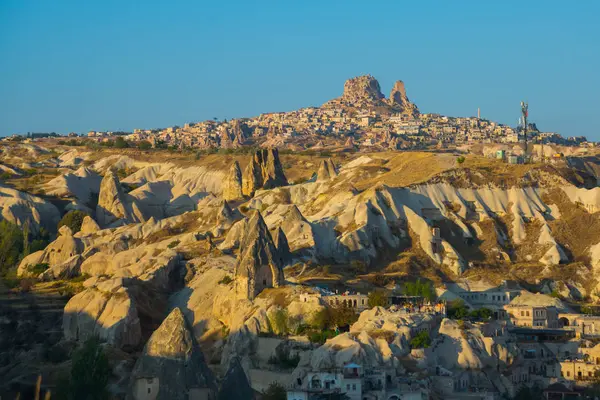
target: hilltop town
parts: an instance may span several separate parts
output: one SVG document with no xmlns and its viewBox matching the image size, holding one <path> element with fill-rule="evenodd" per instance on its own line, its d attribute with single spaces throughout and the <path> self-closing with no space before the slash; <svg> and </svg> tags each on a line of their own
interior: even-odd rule
<svg viewBox="0 0 600 400">
<path fill-rule="evenodd" d="M 370 75 L 351 78 L 345 83 L 342 96 L 327 102 L 319 107 L 307 107 L 296 111 L 265 113 L 256 117 L 227 120 L 211 120 L 158 129 L 135 129 L 133 133 L 94 131 L 87 132 L 87 137 L 99 142 L 107 142 L 119 135 L 132 142 L 148 141 L 154 147 L 174 147 L 180 149 L 236 149 L 245 146 L 275 147 L 296 150 L 338 150 L 362 148 L 372 151 L 409 149 L 442 148 L 486 143 L 515 144 L 524 141 L 524 127 L 514 128 L 478 117 L 452 117 L 429 113 L 420 113 L 418 107 L 408 99 L 404 83 L 400 80 L 395 83 L 388 98 L 383 95 L 378 81 Z M 539 131 L 535 124 L 528 124 L 527 131 L 529 143 L 593 147 L 594 143 L 590 142 L 584 137 L 562 137 L 559 133 Z"/>
</svg>

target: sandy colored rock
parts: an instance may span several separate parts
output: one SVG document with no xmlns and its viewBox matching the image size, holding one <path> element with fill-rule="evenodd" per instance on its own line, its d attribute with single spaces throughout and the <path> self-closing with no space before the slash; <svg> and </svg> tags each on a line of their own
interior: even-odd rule
<svg viewBox="0 0 600 400">
<path fill-rule="evenodd" d="M 291 259 L 291 253 L 287 239 L 285 234 L 281 228 L 277 228 L 273 236 L 274 242 L 275 245 L 284 264 L 287 264 Z"/>
<path fill-rule="evenodd" d="M 96 210 L 96 219 L 100 227 L 108 227 L 120 221 L 127 223 L 136 222 L 140 221 L 139 217 L 135 215 L 131 207 L 131 202 L 127 202 L 127 197 L 122 188 L 119 179 L 113 170 L 109 170 L 105 175 L 101 183 L 100 188 L 98 204 Z"/>
<path fill-rule="evenodd" d="M 409 116 L 413 118 L 418 117 L 419 111 L 416 105 L 410 102 L 406 94 L 405 86 L 403 81 L 399 80 L 400 81 L 396 81 L 392 89 L 388 100 L 391 106 L 396 110 L 401 113 Z"/>
<path fill-rule="evenodd" d="M 244 172 L 243 181 L 243 194 L 247 196 L 252 197 L 255 191 L 261 188 L 269 189 L 288 184 L 276 149 L 263 149 L 257 151 L 253 156 L 251 161 L 247 166 Z"/>
<path fill-rule="evenodd" d="M 317 174 L 317 181 L 326 181 L 335 178 L 338 174 L 337 168 L 331 159 L 327 159 L 321 161 Z"/>
<path fill-rule="evenodd" d="M 73 296 L 64 308 L 63 321 L 63 332 L 66 339 L 84 341 L 95 335 L 116 347 L 135 346 L 141 341 L 141 331 L 139 318 L 133 300 L 127 291 L 121 291 L 112 294 L 103 292 L 95 287 L 91 287 Z"/>
<path fill-rule="evenodd" d="M 283 284 L 283 274 L 281 257 L 274 243 L 260 212 L 256 211 L 249 220 L 247 230 L 240 244 L 240 251 L 235 269 L 235 280 L 236 294 L 239 298 L 251 300 L 263 290 L 268 287 L 277 287 Z"/>
<path fill-rule="evenodd" d="M 80 231 L 82 235 L 87 235 L 96 233 L 100 228 L 96 221 L 90 216 L 89 215 L 84 217 L 81 227 Z"/>
<path fill-rule="evenodd" d="M 239 163 L 235 161 L 230 168 L 229 173 L 224 183 L 223 193 L 223 197 L 226 201 L 237 200 L 243 198 L 242 183 L 242 174 Z"/>
<path fill-rule="evenodd" d="M 203 398 L 215 398 L 217 391 L 215 379 L 207 364 L 195 338 L 183 314 L 179 308 L 175 308 L 152 335 L 146 344 L 143 353 L 136 363 L 131 375 L 131 382 L 130 399 L 138 399 L 136 390 L 139 384 L 145 382 L 146 378 L 157 378 L 159 383 L 157 400 L 188 400 L 191 391 L 196 391 Z"/>
</svg>

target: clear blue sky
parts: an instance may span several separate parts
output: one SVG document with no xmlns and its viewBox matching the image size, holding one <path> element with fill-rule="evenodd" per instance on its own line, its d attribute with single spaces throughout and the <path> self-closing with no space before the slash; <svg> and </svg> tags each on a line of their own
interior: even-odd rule
<svg viewBox="0 0 600 400">
<path fill-rule="evenodd" d="M 519 102 L 523 99 L 530 101 L 530 117 L 542 130 L 555 131 L 567 136 L 584 135 L 600 141 L 599 105 L 600 81 L 600 1 L 470 1 L 464 0 L 412 1 L 229 1 L 27 0 L 0 0 L 0 135 L 33 131 L 77 132 L 162 127 L 213 118 L 253 116 L 263 112 L 293 110 L 304 106 L 317 105 L 341 94 L 345 79 L 370 72 L 378 79 L 386 96 L 395 80 L 404 79 L 409 97 L 424 112 L 436 112 L 453 116 L 473 116 L 479 106 L 484 117 L 515 126 L 519 112 Z"/>
</svg>

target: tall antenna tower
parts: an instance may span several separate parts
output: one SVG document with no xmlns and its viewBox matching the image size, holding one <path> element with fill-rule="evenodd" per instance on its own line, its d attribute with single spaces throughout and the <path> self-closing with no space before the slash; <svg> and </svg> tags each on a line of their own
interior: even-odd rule
<svg viewBox="0 0 600 400">
<path fill-rule="evenodd" d="M 523 126 L 523 131 L 525 147 L 525 156 L 527 156 L 527 145 L 528 137 L 527 139 L 528 127 L 528 121 L 527 123 L 528 115 L 528 103 L 521 101 L 521 107 Z"/>
</svg>

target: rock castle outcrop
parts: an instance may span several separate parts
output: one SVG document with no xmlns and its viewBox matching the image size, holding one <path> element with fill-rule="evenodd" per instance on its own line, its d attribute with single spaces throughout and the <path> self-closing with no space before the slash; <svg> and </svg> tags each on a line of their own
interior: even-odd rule
<svg viewBox="0 0 600 400">
<path fill-rule="evenodd" d="M 282 258 L 260 213 L 256 210 L 249 221 L 245 233 L 240 245 L 240 250 L 235 268 L 235 286 L 236 296 L 240 299 L 247 299 L 252 300 L 265 288 L 282 286 L 284 282 L 284 276 L 282 268 L 283 264 Z"/>
<path fill-rule="evenodd" d="M 348 79 L 344 85 L 344 91 L 341 97 L 326 102 L 322 107 L 329 108 L 348 107 L 363 111 L 376 109 L 377 111 L 391 114 L 398 113 L 414 117 L 418 116 L 419 111 L 416 105 L 410 102 L 407 96 L 403 81 L 396 81 L 388 99 L 383 95 L 378 81 L 372 75 L 364 75 Z"/>
</svg>

